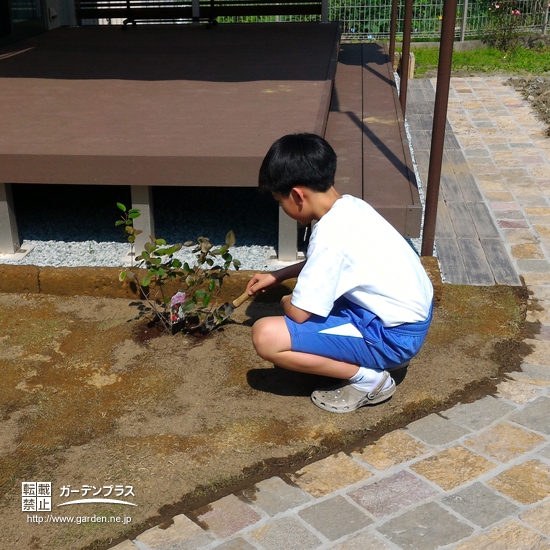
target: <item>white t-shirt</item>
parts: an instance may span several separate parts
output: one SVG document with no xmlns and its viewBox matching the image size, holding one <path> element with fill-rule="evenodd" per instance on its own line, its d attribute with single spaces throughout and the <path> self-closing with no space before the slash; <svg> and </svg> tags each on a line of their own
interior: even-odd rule
<svg viewBox="0 0 550 550">
<path fill-rule="evenodd" d="M 394 326 L 405 323 L 423 321 L 428 317 L 433 295 L 432 285 L 417 255 L 406 240 L 380 215 L 368 204 L 362 200 L 345 194 L 314 226 L 307 252 L 307 260 L 300 274 L 292 296 L 292 304 L 310 313 L 325 317 L 329 314 L 335 301 L 342 296 L 376 314 L 386 326 Z"/>
</svg>

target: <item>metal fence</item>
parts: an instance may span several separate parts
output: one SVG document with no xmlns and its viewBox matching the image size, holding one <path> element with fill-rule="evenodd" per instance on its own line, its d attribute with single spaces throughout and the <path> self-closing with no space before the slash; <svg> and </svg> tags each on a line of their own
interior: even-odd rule
<svg viewBox="0 0 550 550">
<path fill-rule="evenodd" d="M 513 22 L 514 30 L 521 32 L 546 32 L 549 0 L 501 0 L 500 5 L 498 0 L 458 0 L 458 4 L 455 34 L 457 38 L 480 37 L 493 33 L 494 27 L 495 6 L 504 5 L 508 8 L 513 5 L 515 12 Z M 356 41 L 389 39 L 392 4 L 392 0 L 328 0 L 328 17 L 330 21 L 340 21 L 342 25 L 342 39 Z M 438 39 L 440 35 L 444 0 L 413 0 L 412 39 L 417 41 L 422 40 Z M 305 21 L 321 21 L 321 15 L 287 16 L 270 16 L 217 17 L 219 23 L 278 22 Z M 397 37 L 399 41 L 404 16 L 404 0 L 398 2 L 397 27 Z M 89 20 L 83 24 L 121 24 L 120 20 L 109 19 Z M 97 4 L 107 7 L 111 4 L 110 0 L 100 0 Z M 178 5 L 179 0 L 166 0 L 165 5 Z M 254 6 L 254 0 L 242 3 Z M 189 20 L 171 21 L 189 24 Z"/>
<path fill-rule="evenodd" d="M 389 39 L 392 0 L 334 0 L 330 3 L 329 12 L 330 20 L 341 20 L 343 28 L 343 38 L 363 40 L 368 39 Z M 487 0 L 459 0 L 455 33 L 457 38 L 480 37 L 491 33 L 494 20 L 495 3 L 500 8 L 499 2 Z M 415 0 L 413 4 L 412 27 L 412 40 L 440 38 L 443 7 L 443 0 Z M 545 26 L 548 10 L 548 0 L 518 0 L 513 3 L 519 14 L 514 14 L 513 26 L 519 32 L 525 31 L 541 32 Z M 404 12 L 404 2 L 399 2 L 397 24 L 398 33 L 402 29 Z"/>
</svg>

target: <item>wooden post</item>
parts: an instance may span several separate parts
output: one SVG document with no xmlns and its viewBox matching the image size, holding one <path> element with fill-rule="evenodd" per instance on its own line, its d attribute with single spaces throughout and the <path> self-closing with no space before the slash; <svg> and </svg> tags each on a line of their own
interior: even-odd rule
<svg viewBox="0 0 550 550">
<path fill-rule="evenodd" d="M 425 214 L 421 252 L 421 256 L 433 256 L 438 202 L 443 153 L 451 69 L 457 6 L 457 0 L 444 0 L 443 16 L 437 79 L 432 136 L 427 183 Z"/>
<path fill-rule="evenodd" d="M 297 226 L 297 222 L 291 218 L 283 211 L 282 207 L 279 206 L 279 222 L 278 245 L 278 261 L 297 261 L 297 239 L 298 235 Z"/>
<path fill-rule="evenodd" d="M 20 248 L 20 243 L 18 233 L 11 187 L 12 184 L 0 183 L 0 253 L 5 254 L 15 254 Z"/>
<path fill-rule="evenodd" d="M 145 243 L 149 241 L 151 236 L 155 236 L 154 220 L 153 213 L 153 207 L 152 188 L 149 186 L 131 186 L 131 192 L 132 208 L 140 210 L 141 216 L 134 220 L 134 228 L 143 232 L 136 237 L 134 245 L 136 255 L 140 254 L 144 249 Z"/>
</svg>

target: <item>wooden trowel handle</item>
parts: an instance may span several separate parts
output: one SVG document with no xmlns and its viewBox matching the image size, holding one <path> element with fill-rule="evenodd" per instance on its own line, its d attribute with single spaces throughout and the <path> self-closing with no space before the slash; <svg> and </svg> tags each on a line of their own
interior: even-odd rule
<svg viewBox="0 0 550 550">
<path fill-rule="evenodd" d="M 236 308 L 243 304 L 243 303 L 251 297 L 248 293 L 247 291 L 246 291 L 242 294 L 232 302 L 232 305 Z"/>
</svg>

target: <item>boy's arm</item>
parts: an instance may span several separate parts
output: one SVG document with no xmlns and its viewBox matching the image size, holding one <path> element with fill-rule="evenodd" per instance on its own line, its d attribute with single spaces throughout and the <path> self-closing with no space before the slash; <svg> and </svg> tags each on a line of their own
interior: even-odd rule
<svg viewBox="0 0 550 550">
<path fill-rule="evenodd" d="M 281 283 L 286 280 L 297 277 L 300 273 L 305 264 L 305 261 L 285 267 L 270 273 L 259 273 L 254 275 L 247 285 L 247 290 L 250 295 L 260 292 L 265 292 L 266 289 Z M 294 306 L 291 302 L 292 294 L 283 296 L 281 303 L 285 314 L 297 323 L 302 323 L 311 317 L 311 313 Z"/>
<path fill-rule="evenodd" d="M 281 299 L 281 304 L 283 307 L 285 315 L 286 315 L 294 321 L 300 324 L 306 321 L 311 317 L 311 313 L 295 306 L 291 302 L 292 294 L 286 295 Z"/>
<path fill-rule="evenodd" d="M 256 273 L 249 282 L 246 289 L 250 295 L 256 294 L 258 292 L 264 292 L 269 288 L 277 285 L 288 279 L 297 277 L 301 271 L 305 263 L 305 261 L 288 266 L 270 273 Z"/>
</svg>

